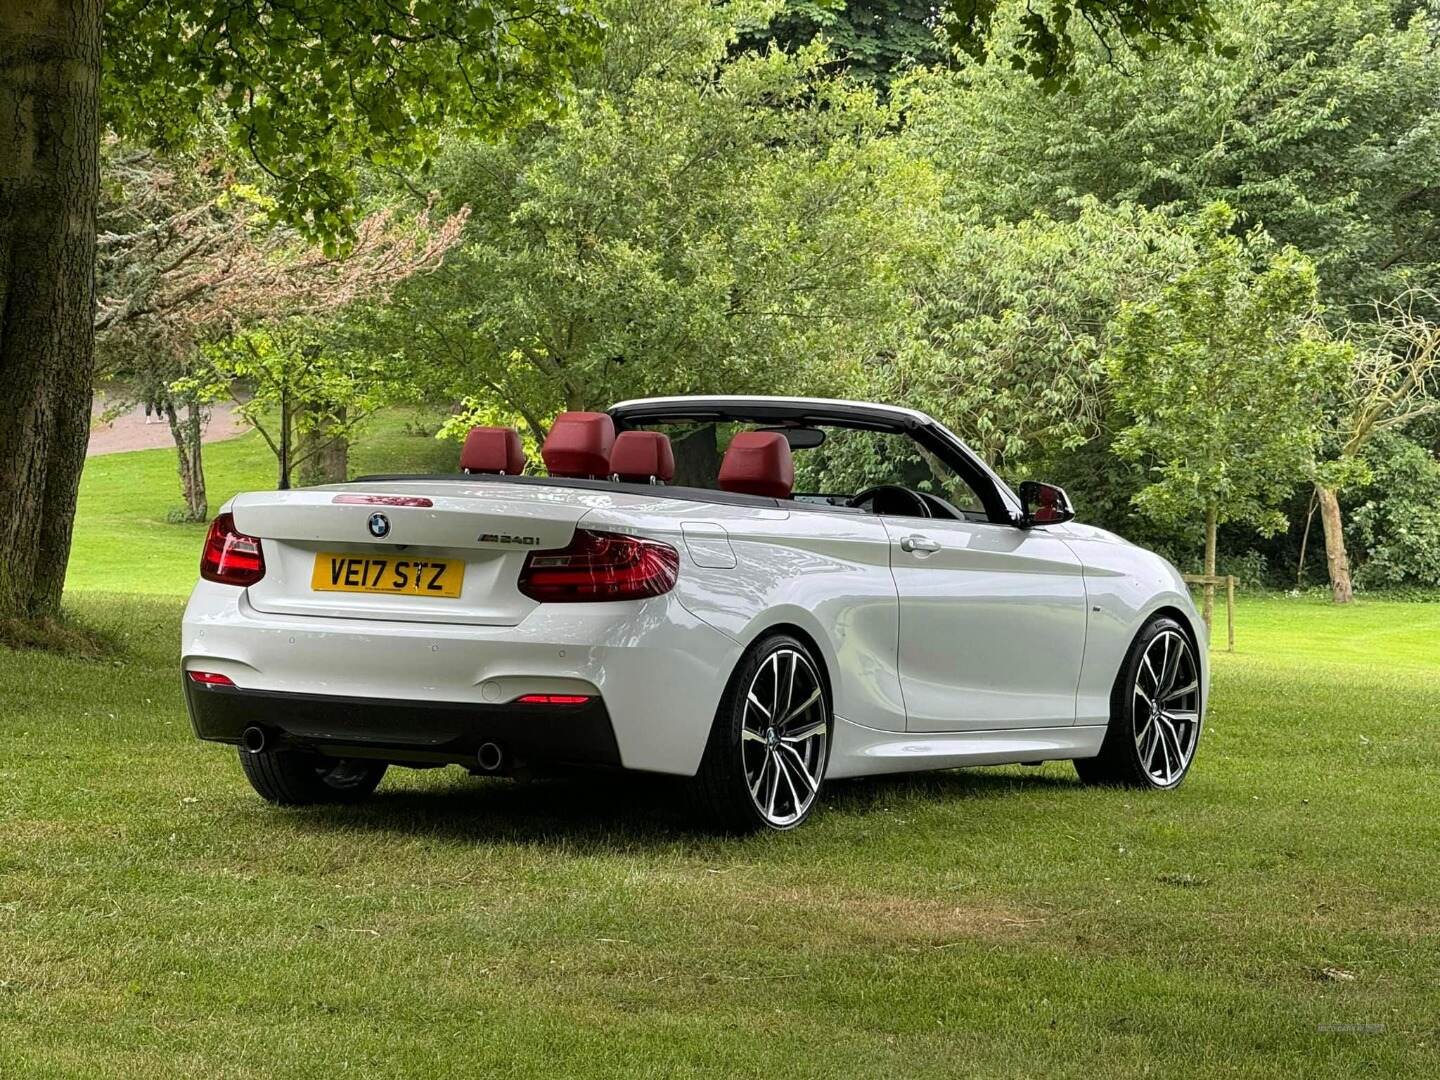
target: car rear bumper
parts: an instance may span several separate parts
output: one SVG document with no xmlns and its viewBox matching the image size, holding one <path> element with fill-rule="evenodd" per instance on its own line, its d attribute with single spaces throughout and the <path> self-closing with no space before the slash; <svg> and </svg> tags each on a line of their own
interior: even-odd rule
<svg viewBox="0 0 1440 1080">
<path fill-rule="evenodd" d="M 239 745 L 246 729 L 253 726 L 264 732 L 267 746 L 315 751 L 338 756 L 364 756 L 417 764 L 475 764 L 480 747 L 490 741 L 500 746 L 506 760 L 518 764 L 620 767 L 620 754 L 608 712 L 599 697 L 574 705 L 485 704 L 470 702 L 406 701 L 243 689 L 231 686 L 204 685 L 184 678 L 185 695 L 192 725 L 199 739 Z"/>
<path fill-rule="evenodd" d="M 295 735 L 312 741 L 360 729 L 381 750 L 411 750 L 405 760 L 420 761 L 424 753 L 445 754 L 447 741 L 455 746 L 454 756 L 429 760 L 463 761 L 469 738 L 478 746 L 488 729 L 510 734 L 554 762 L 606 761 L 592 733 L 562 724 L 578 724 L 591 714 L 572 715 L 566 706 L 519 706 L 516 699 L 532 693 L 592 696 L 624 769 L 693 776 L 700 763 L 718 703 L 742 646 L 689 613 L 671 594 L 643 601 L 603 604 L 545 604 L 514 626 L 459 625 L 273 614 L 254 611 L 241 589 L 202 580 L 193 591 L 182 625 L 180 667 L 225 676 L 242 696 L 237 703 L 202 697 L 205 714 L 259 716 L 268 701 L 276 714 L 315 725 Z M 195 729 L 202 738 L 238 739 L 240 733 L 204 716 Z M 578 743 L 575 752 L 550 752 L 548 737 L 568 738 L 573 730 Z M 553 728 L 525 730 L 533 708 L 539 708 Z M 329 729 L 309 718 L 328 714 Z"/>
</svg>

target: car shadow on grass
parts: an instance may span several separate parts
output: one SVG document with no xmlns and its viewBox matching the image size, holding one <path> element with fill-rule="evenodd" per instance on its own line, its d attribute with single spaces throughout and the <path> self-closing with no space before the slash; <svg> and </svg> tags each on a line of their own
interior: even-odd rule
<svg viewBox="0 0 1440 1080">
<path fill-rule="evenodd" d="M 701 847 L 720 840 L 690 808 L 684 782 L 670 777 L 628 773 L 583 775 L 520 781 L 464 777 L 458 774 L 413 782 L 401 771 L 370 800 L 360 805 L 319 807 L 296 811 L 316 827 L 428 836 L 463 842 L 562 846 L 570 852 L 643 850 L 658 847 Z M 954 801 L 1046 797 L 1084 791 L 1072 774 L 1005 771 L 978 768 L 832 781 L 828 785 L 817 816 L 804 831 L 845 814 L 863 818 L 909 801 L 938 807 Z"/>
</svg>

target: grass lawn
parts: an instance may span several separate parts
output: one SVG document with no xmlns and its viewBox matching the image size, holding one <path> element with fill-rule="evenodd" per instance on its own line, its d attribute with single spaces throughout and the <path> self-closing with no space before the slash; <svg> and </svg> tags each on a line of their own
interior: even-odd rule
<svg viewBox="0 0 1440 1080">
<path fill-rule="evenodd" d="M 277 811 L 249 792 L 230 751 L 191 738 L 174 669 L 181 598 L 137 593 L 184 590 L 192 574 L 199 533 L 126 517 L 163 514 L 158 465 L 139 453 L 88 470 L 72 607 L 124 644 L 118 656 L 96 662 L 0 651 L 0 1076 L 876 1076 L 1425 1076 L 1440 1068 L 1440 753 L 1440 606 L 1366 601 L 1341 611 L 1312 600 L 1240 597 L 1237 655 L 1217 654 L 1213 705 L 1194 773 L 1180 791 L 1156 796 L 1081 788 L 1068 765 L 959 771 L 921 778 L 834 784 L 821 814 L 795 834 L 724 841 L 687 831 L 670 785 L 642 780 L 516 783 L 395 769 L 365 807 Z M 244 440 L 212 455 L 214 488 L 254 482 Z M 134 548 L 123 565 L 107 560 L 121 538 Z M 176 566 L 182 581 L 156 582 L 155 571 Z"/>
<path fill-rule="evenodd" d="M 200 548 L 207 528 L 204 524 L 182 525 L 167 523 L 167 514 L 182 507 L 175 450 L 169 448 L 104 455 L 88 460 L 83 474 L 67 588 L 74 592 L 106 590 L 187 596 L 196 578 Z M 413 415 L 401 410 L 377 416 L 366 424 L 351 454 L 351 473 L 454 471 L 458 463 L 459 445 L 407 432 L 404 425 Z M 276 486 L 277 463 L 259 434 L 253 431 L 239 438 L 206 445 L 204 460 L 211 514 L 239 490 L 270 490 Z"/>
</svg>

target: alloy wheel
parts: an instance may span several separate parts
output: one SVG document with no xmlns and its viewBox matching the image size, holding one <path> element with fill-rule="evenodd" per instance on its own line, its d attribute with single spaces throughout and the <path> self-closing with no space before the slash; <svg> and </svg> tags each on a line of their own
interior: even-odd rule
<svg viewBox="0 0 1440 1080">
<path fill-rule="evenodd" d="M 1159 787 L 1169 787 L 1178 783 L 1188 767 L 1197 743 L 1200 725 L 1199 669 L 1191 643 L 1181 632 L 1165 628 L 1146 645 L 1136 670 L 1133 695 L 1134 738 L 1140 765 L 1152 783 Z"/>
<path fill-rule="evenodd" d="M 818 792 L 825 765 L 829 725 L 825 697 L 819 675 L 809 658 L 793 648 L 781 647 L 766 657 L 753 677 L 744 701 L 740 746 L 747 788 L 758 814 L 772 827 L 784 828 L 796 823 L 806 815 Z"/>
</svg>

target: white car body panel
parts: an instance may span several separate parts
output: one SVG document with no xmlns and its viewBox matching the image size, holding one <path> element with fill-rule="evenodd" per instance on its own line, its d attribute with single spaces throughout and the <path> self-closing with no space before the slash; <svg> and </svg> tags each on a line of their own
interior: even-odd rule
<svg viewBox="0 0 1440 1080">
<path fill-rule="evenodd" d="M 835 721 L 827 776 L 841 776 L 1093 756 L 1100 750 L 1117 673 L 1133 638 L 1156 611 L 1171 608 L 1196 633 L 1208 700 L 1204 629 L 1180 576 L 1168 563 L 1107 533 L 1071 523 L 1028 530 L 1001 524 L 885 517 L 787 502 L 773 507 L 624 489 L 472 476 L 463 478 L 374 480 L 305 490 L 239 495 L 222 509 L 265 545 L 266 577 L 248 589 L 201 580 L 191 596 L 183 621 L 182 667 L 225 675 L 246 690 L 421 702 L 495 704 L 529 693 L 595 694 L 604 701 L 624 768 L 687 776 L 696 774 L 726 684 L 748 646 L 778 627 L 812 641 L 830 691 Z M 671 592 L 639 602 L 541 604 L 522 595 L 515 584 L 528 551 L 564 547 L 576 527 L 647 537 L 668 543 L 680 553 L 679 579 Z M 456 598 L 314 593 L 308 584 L 317 551 L 393 552 L 401 544 L 420 553 L 466 560 L 465 590 Z M 334 504 L 335 495 L 368 493 L 429 498 L 432 507 L 385 506 L 394 531 L 381 542 L 367 537 L 364 526 L 373 506 Z M 903 551 L 900 539 L 922 533 L 941 545 L 933 554 Z"/>
<path fill-rule="evenodd" d="M 1161 609 L 1178 613 L 1197 639 L 1203 702 L 1208 703 L 1210 670 L 1208 658 L 1209 633 L 1179 572 L 1165 560 L 1104 530 L 1071 522 L 1062 527 L 1068 544 L 1084 565 L 1088 610 L 1085 656 L 1077 697 L 1077 724 L 1105 723 L 1110 714 L 1110 696 L 1116 674 L 1139 628 Z"/>
<path fill-rule="evenodd" d="M 1086 614 L 1085 582 L 1079 559 L 1051 527 L 1023 530 L 1005 525 L 959 521 L 882 518 L 892 539 L 892 558 L 900 612 L 900 668 L 910 732 L 978 731 L 1072 725 L 1084 649 Z M 925 539 L 935 550 L 904 550 L 902 540 Z"/>
</svg>

